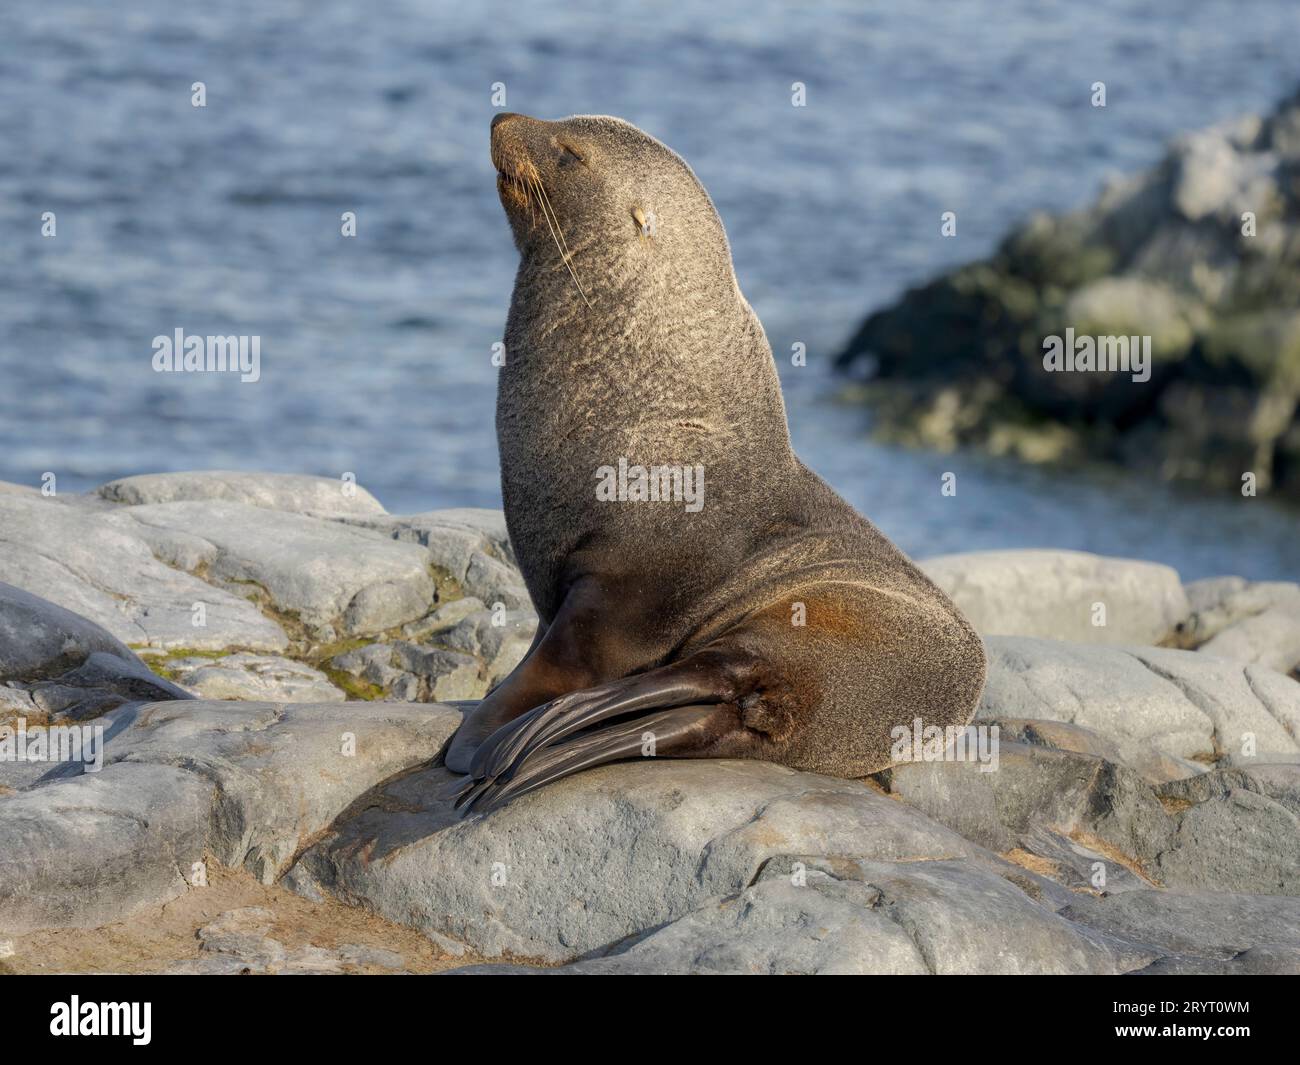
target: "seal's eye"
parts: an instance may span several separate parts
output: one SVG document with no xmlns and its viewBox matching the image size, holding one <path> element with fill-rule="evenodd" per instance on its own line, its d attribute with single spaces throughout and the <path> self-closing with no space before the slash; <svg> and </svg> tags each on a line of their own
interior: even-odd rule
<svg viewBox="0 0 1300 1065">
<path fill-rule="evenodd" d="M 560 146 L 566 157 L 570 157 L 580 163 L 585 163 L 585 158 L 578 150 L 568 143 L 562 143 Z"/>
</svg>

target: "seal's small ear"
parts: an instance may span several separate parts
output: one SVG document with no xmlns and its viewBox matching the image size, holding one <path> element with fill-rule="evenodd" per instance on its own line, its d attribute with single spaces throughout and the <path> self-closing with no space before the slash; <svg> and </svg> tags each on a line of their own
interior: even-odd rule
<svg viewBox="0 0 1300 1065">
<path fill-rule="evenodd" d="M 641 237 L 654 237 L 653 214 L 648 217 L 640 206 L 633 206 L 631 213 L 633 218 L 641 232 Z"/>
</svg>

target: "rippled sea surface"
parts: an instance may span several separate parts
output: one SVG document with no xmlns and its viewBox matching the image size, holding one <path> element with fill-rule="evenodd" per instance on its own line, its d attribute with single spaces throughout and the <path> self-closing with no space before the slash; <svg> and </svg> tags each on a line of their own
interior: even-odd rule
<svg viewBox="0 0 1300 1065">
<path fill-rule="evenodd" d="M 834 404 L 828 361 L 865 312 L 940 269 L 987 253 L 1011 223 L 1035 209 L 1068 209 L 1094 196 L 1107 176 L 1151 164 L 1168 136 L 1246 111 L 1265 110 L 1300 80 L 1295 0 L 1154 5 L 1131 0 L 789 5 L 743 0 L 691 4 L 355 3 L 10 0 L 0 55 L 0 479 L 34 483 L 48 470 L 70 491 L 133 472 L 235 467 L 355 475 L 396 512 L 452 505 L 499 505 L 491 346 L 500 337 L 515 261 L 486 150 L 493 83 L 505 83 L 508 108 L 548 118 L 581 112 L 618 113 L 674 146 L 696 167 L 728 226 L 741 284 L 767 328 L 782 369 L 794 439 L 803 457 L 912 554 L 1011 546 L 1063 546 L 1165 560 L 1190 577 L 1224 572 L 1300 579 L 1300 513 L 1261 500 L 1209 499 L 1124 476 L 1039 471 L 973 456 L 900 451 L 870 442 L 863 410 Z M 262 339 L 262 381 L 153 373 L 151 339 L 179 328 L 198 334 L 258 334 Z M 939 214 L 958 212 L 958 239 L 939 237 Z M 1105 80 L 1109 106 L 1089 107 L 1090 85 Z M 357 238 L 340 237 L 341 212 L 357 212 Z M 788 366 L 793 343 L 807 344 L 809 366 Z M 957 497 L 939 495 L 943 472 L 958 473 Z M 56 212 L 57 238 L 40 236 L 43 212 Z M 191 107 L 192 82 L 207 84 L 207 107 Z M 790 106 L 794 81 L 807 84 L 807 107 Z"/>
</svg>

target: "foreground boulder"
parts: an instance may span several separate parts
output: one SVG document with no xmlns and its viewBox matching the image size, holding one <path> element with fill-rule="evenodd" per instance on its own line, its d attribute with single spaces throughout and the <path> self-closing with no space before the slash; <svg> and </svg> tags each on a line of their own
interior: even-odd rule
<svg viewBox="0 0 1300 1065">
<path fill-rule="evenodd" d="M 332 506 L 337 482 L 223 474 L 132 479 L 80 498 L 0 491 L 0 568 L 27 583 L 0 586 L 0 934 L 144 921 L 182 893 L 205 891 L 205 870 L 222 866 L 298 892 L 322 915 L 356 907 L 423 934 L 435 958 L 479 954 L 499 971 L 560 964 L 547 972 L 1239 973 L 1300 971 L 1300 685 L 1287 669 L 1295 585 L 1218 579 L 1184 587 L 1167 567 L 1069 552 L 1002 552 L 933 559 L 929 569 L 984 630 L 991 668 L 978 713 L 978 758 L 939 749 L 863 781 L 835 780 L 754 761 L 658 761 L 615 765 L 579 775 L 462 821 L 442 797 L 450 778 L 434 759 L 461 719 L 453 700 L 478 698 L 525 654 L 537 625 L 499 511 L 455 510 L 396 517 L 364 502 L 351 510 Z M 397 953 L 283 936 L 283 920 L 259 905 L 213 910 L 192 897 L 201 949 L 171 972 L 380 972 L 404 967 Z M 84 740 L 94 758 L 10 756 L 47 725 Z"/>
<path fill-rule="evenodd" d="M 287 880 L 298 891 L 359 899 L 387 918 L 457 942 L 487 957 L 508 955 L 559 962 L 683 915 L 705 898 L 742 891 L 768 860 L 783 854 L 858 854 L 882 860 L 967 858 L 992 868 L 1014 868 L 943 826 L 857 782 L 814 776 L 765 763 L 667 761 L 602 768 L 563 780 L 485 816 L 460 821 L 440 796 L 451 777 L 442 769 L 428 769 L 385 784 L 302 856 Z"/>
<path fill-rule="evenodd" d="M 712 900 L 676 921 L 603 955 L 555 969 L 508 967 L 509 971 L 545 974 L 759 974 L 934 973 L 1059 974 L 1063 973 L 1296 974 L 1300 967 L 1300 901 L 1247 895 L 1194 895 L 1150 891 L 1098 898 L 1084 895 L 1053 915 L 995 876 L 957 862 L 883 864 L 842 860 L 809 861 L 805 887 L 796 887 L 778 870 L 764 871 L 757 884 L 734 897 Z M 489 973 L 498 967 L 479 966 L 459 973 Z"/>
<path fill-rule="evenodd" d="M 974 973 L 1004 974 L 1121 973 L 1148 964 L 1161 953 L 1067 921 L 1032 900 L 1023 890 L 996 874 L 964 861 L 885 862 L 810 857 L 774 860 L 765 865 L 755 884 L 736 895 L 713 898 L 680 918 L 603 957 L 580 961 L 555 972 L 581 974 L 876 974 L 899 975 Z"/>
<path fill-rule="evenodd" d="M 1300 909 L 1296 899 L 1234 894 L 1209 895 L 1172 892 L 1142 892 L 1098 899 L 1081 896 L 1060 912 L 1070 920 L 1122 939 L 1144 941 L 1168 953 L 1141 973 L 1222 974 L 1294 974 L 1300 970 Z"/>
<path fill-rule="evenodd" d="M 101 925 L 190 889 L 206 855 L 229 867 L 244 867 L 268 884 L 286 872 L 297 852 L 370 787 L 434 756 L 461 721 L 459 710 L 434 705 L 381 703 L 277 704 L 191 700 L 128 705 L 86 724 L 103 728 L 105 763 L 98 772 L 82 772 L 79 765 L 59 764 L 11 794 L 0 794 L 0 931 L 16 932 L 45 927 Z"/>
<path fill-rule="evenodd" d="M 0 797 L 0 932 L 15 933 L 37 928 L 98 926 L 114 922 L 142 907 L 167 901 L 186 889 L 185 877 L 204 857 L 208 822 L 216 797 L 215 785 L 196 774 L 174 766 L 125 764 L 94 773 L 87 773 Z"/>
</svg>

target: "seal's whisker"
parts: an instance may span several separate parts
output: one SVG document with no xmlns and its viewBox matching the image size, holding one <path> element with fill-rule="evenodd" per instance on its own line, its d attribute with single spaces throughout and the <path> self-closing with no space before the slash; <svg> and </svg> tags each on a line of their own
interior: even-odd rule
<svg viewBox="0 0 1300 1065">
<path fill-rule="evenodd" d="M 552 235 L 561 253 L 561 257 L 567 263 L 571 257 L 557 217 L 540 181 L 534 178 L 533 185 L 540 206 L 544 216 L 552 227 Z"/>
<path fill-rule="evenodd" d="M 533 179 L 520 177 L 515 179 L 525 196 L 529 211 L 530 221 L 530 227 L 535 226 L 539 201 L 533 189 Z"/>
<path fill-rule="evenodd" d="M 573 253 L 569 248 L 557 215 L 546 194 L 544 186 L 538 180 L 537 187 L 543 206 L 544 213 L 549 212 L 554 228 L 554 236 L 558 238 L 557 243 L 561 252 L 561 256 L 588 306 L 592 307 L 591 303 L 577 278 L 576 273 L 572 265 Z"/>
<path fill-rule="evenodd" d="M 562 241 L 562 236 L 558 234 L 559 228 L 558 218 L 552 220 L 553 210 L 539 181 L 534 180 L 533 185 L 539 196 L 539 203 L 542 214 L 547 223 L 550 233 L 560 255 L 561 260 L 570 274 L 579 292 L 589 309 L 593 306 L 583 289 L 570 260 L 567 248 Z"/>
<path fill-rule="evenodd" d="M 544 187 L 539 180 L 536 184 L 538 192 L 547 209 L 550 211 L 551 216 L 554 221 L 560 244 L 564 255 L 568 258 L 572 258 L 572 253 L 568 247 L 561 227 L 559 223 L 558 216 L 550 202 Z"/>
</svg>

